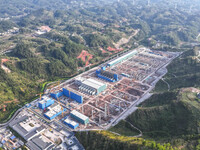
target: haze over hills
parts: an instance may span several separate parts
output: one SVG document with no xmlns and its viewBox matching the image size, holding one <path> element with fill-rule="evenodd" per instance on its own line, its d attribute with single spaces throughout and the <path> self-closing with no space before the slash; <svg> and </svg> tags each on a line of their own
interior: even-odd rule
<svg viewBox="0 0 200 150">
<path fill-rule="evenodd" d="M 108 150 L 114 149 L 113 144 L 119 143 L 120 149 L 198 149 L 200 144 L 199 139 L 199 126 L 200 122 L 199 117 L 199 100 L 196 96 L 198 92 L 192 92 L 192 86 L 198 91 L 200 82 L 199 65 L 200 67 L 199 56 L 200 28 L 200 0 L 152 0 L 148 1 L 134 0 L 56 0 L 0 0 L 0 59 L 1 63 L 0 74 L 0 121 L 4 122 L 22 105 L 24 105 L 42 92 L 47 83 L 51 83 L 49 87 L 57 85 L 59 82 L 72 77 L 108 60 L 113 56 L 122 51 L 132 49 L 142 45 L 155 50 L 184 52 L 183 54 L 169 65 L 168 70 L 168 74 L 156 85 L 153 96 L 145 102 L 139 106 L 138 110 L 114 127 L 110 131 L 119 131 L 120 137 L 107 131 L 99 132 L 77 133 L 77 136 L 87 150 L 96 148 Z M 134 135 L 136 131 L 126 121 L 139 128 L 144 133 L 141 138 L 131 138 L 124 132 Z M 101 146 L 98 145 L 98 140 L 101 140 Z M 45 32 L 40 28 L 45 28 Z"/>
<path fill-rule="evenodd" d="M 106 1 L 104 0 L 96 0 L 92 1 L 86 0 L 59 0 L 55 2 L 56 1 L 46 0 L 13 0 L 7 1 L 3 0 L 0 2 L 1 10 L 1 16 L 4 17 L 11 15 L 14 16 L 19 15 L 23 15 L 24 13 L 28 13 L 32 11 L 40 8 L 44 8 L 50 10 L 61 10 L 77 8 L 86 8 L 92 6 L 98 6 L 96 7 L 108 5 L 112 6 L 113 4 L 120 3 L 120 5 L 128 4 L 130 6 L 134 8 L 140 6 L 144 7 L 148 6 L 148 3 L 151 4 L 151 7 L 155 5 L 159 5 L 161 7 L 165 7 L 165 6 L 173 8 L 176 8 L 189 11 L 197 11 L 199 7 L 198 7 L 200 4 L 198 0 L 190 0 L 192 1 L 186 0 L 172 0 L 168 1 L 162 0 L 152 0 L 148 1 L 148 0 L 143 1 L 135 0 L 119 0 L 121 1 L 115 0 Z"/>
</svg>

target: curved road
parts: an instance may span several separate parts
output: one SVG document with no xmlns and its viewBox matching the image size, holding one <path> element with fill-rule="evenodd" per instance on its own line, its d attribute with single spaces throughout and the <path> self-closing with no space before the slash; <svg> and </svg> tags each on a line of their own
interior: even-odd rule
<svg viewBox="0 0 200 150">
<path fill-rule="evenodd" d="M 134 136 L 126 136 L 129 137 L 134 137 L 138 138 L 142 136 L 143 134 L 141 130 L 136 127 L 126 120 L 122 120 L 130 124 L 131 126 L 132 127 L 138 131 L 139 131 L 139 134 Z M 119 135 L 120 137 L 121 134 L 111 131 L 108 131 L 116 135 Z"/>
<path fill-rule="evenodd" d="M 138 135 L 132 137 L 141 137 L 143 135 L 142 131 L 130 123 L 129 121 L 125 120 L 123 120 L 131 125 L 131 127 L 132 127 L 139 131 L 141 133 Z"/>
<path fill-rule="evenodd" d="M 170 86 L 167 81 L 163 80 L 165 79 L 163 77 L 161 80 L 166 83 L 168 87 L 168 91 L 170 91 Z"/>
<path fill-rule="evenodd" d="M 19 113 L 22 109 L 23 108 L 21 108 L 17 110 L 11 118 L 10 120 L 5 123 L 0 124 L 0 129 L 3 128 L 7 127 L 11 121 L 15 119 L 15 118 Z"/>
</svg>

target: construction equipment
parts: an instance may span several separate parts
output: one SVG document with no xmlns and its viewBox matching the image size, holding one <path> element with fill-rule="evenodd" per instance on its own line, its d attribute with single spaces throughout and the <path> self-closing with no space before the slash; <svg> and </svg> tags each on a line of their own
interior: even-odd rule
<svg viewBox="0 0 200 150">
<path fill-rule="evenodd" d="M 40 93 L 40 99 L 41 101 L 42 94 L 44 93 Z"/>
<path fill-rule="evenodd" d="M 58 89 L 60 89 L 60 83 L 62 82 L 58 81 L 58 85 L 57 83 Z"/>
<path fill-rule="evenodd" d="M 35 96 L 40 96 L 40 101 L 43 93 L 40 93 Z"/>
</svg>

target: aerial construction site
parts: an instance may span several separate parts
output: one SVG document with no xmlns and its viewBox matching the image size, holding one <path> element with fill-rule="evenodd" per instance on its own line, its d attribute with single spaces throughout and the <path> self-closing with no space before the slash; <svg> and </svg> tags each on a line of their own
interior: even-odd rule
<svg viewBox="0 0 200 150">
<path fill-rule="evenodd" d="M 50 89 L 46 90 L 45 96 L 43 96 L 30 107 L 32 112 L 45 118 L 49 122 L 58 122 L 73 130 L 107 129 L 112 125 L 117 123 L 121 119 L 132 111 L 140 103 L 144 100 L 146 95 L 154 88 L 156 82 L 158 82 L 166 72 L 166 66 L 175 58 L 179 55 L 179 53 L 169 52 L 155 51 L 145 48 L 138 48 L 122 54 L 115 58 L 99 66 L 81 74 Z"/>
</svg>

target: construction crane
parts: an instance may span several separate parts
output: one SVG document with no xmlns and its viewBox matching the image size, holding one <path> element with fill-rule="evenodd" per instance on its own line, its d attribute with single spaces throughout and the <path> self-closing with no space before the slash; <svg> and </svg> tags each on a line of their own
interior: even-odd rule
<svg viewBox="0 0 200 150">
<path fill-rule="evenodd" d="M 41 99 L 41 98 L 43 94 L 44 93 L 40 93 L 35 96 L 40 96 L 40 101 Z"/>
<path fill-rule="evenodd" d="M 43 93 L 38 94 L 40 95 L 40 101 Z"/>
</svg>

